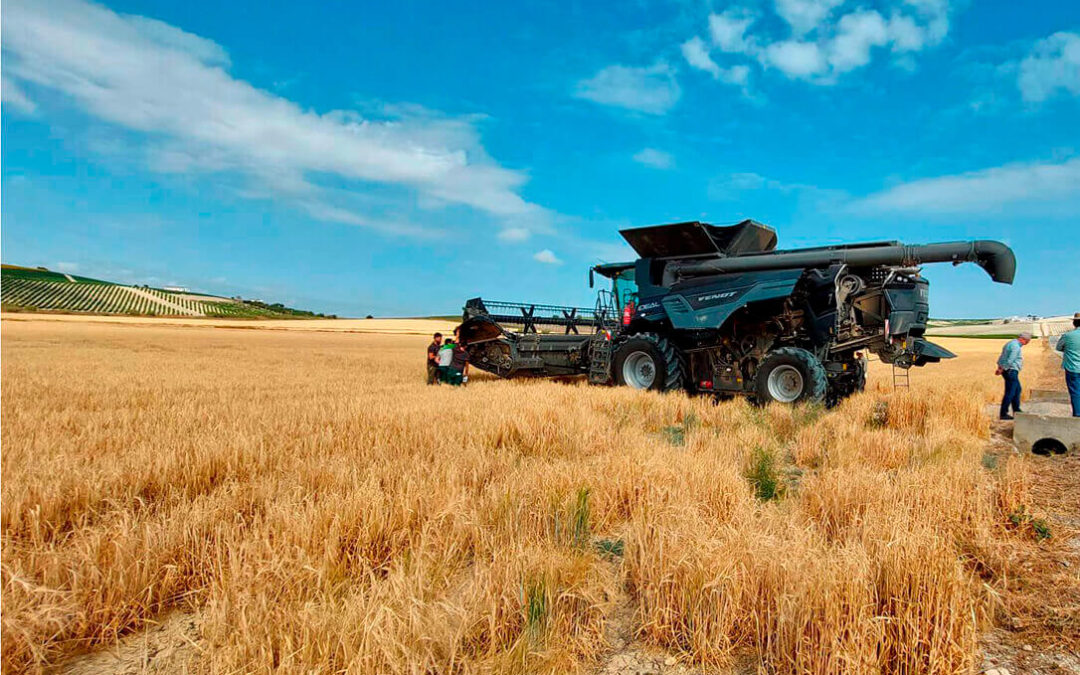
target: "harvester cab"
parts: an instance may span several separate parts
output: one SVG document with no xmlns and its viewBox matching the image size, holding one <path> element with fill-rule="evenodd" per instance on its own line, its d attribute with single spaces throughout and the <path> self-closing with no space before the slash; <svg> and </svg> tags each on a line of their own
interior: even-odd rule
<svg viewBox="0 0 1080 675">
<path fill-rule="evenodd" d="M 591 309 L 471 300 L 466 304 L 463 327 L 476 366 L 504 376 L 588 374 L 589 381 L 665 391 L 675 389 L 719 395 L 746 395 L 762 402 L 820 401 L 832 405 L 864 387 L 867 352 L 903 370 L 953 357 L 953 353 L 924 339 L 929 313 L 929 283 L 920 273 L 921 264 L 941 262 L 978 264 L 998 283 L 1012 283 L 1016 263 L 1011 249 L 997 242 L 981 241 L 909 246 L 892 241 L 776 251 L 777 237 L 774 229 L 750 219 L 728 227 L 692 222 L 622 230 L 621 234 L 639 256 L 635 261 L 597 265 L 590 269 L 590 286 L 598 275 L 611 280 L 611 288 L 598 291 L 596 305 Z"/>
<path fill-rule="evenodd" d="M 631 263 L 612 263 L 597 265 L 591 268 L 589 276 L 590 288 L 594 287 L 596 274 L 612 280 L 610 290 L 602 289 L 598 292 L 596 305 L 598 315 L 617 317 L 619 325 L 628 325 L 634 314 L 638 299 L 638 290 L 635 278 L 635 265 Z"/>
</svg>

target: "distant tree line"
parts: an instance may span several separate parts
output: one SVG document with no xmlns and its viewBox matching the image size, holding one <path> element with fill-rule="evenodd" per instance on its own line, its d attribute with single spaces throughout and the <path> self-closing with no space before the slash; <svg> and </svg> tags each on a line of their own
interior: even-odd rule
<svg viewBox="0 0 1080 675">
<path fill-rule="evenodd" d="M 266 303 L 259 300 L 252 300 L 240 299 L 244 304 L 275 313 L 315 318 L 327 318 L 334 319 L 339 318 L 334 314 L 329 314 L 319 313 L 287 307 L 281 303 Z"/>
</svg>

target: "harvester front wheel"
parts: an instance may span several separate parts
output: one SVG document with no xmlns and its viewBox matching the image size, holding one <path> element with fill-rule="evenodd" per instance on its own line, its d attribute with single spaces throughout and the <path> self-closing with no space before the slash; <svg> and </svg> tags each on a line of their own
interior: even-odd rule
<svg viewBox="0 0 1080 675">
<path fill-rule="evenodd" d="M 685 388 L 685 368 L 683 360 L 676 347 L 663 337 L 650 333 L 634 334 L 620 345 L 615 352 L 613 364 L 613 373 L 618 384 L 642 390 L 669 391 Z"/>
<path fill-rule="evenodd" d="M 763 404 L 772 402 L 787 403 L 810 402 L 816 403 L 824 401 L 827 388 L 827 379 L 824 367 L 814 354 L 804 349 L 792 347 L 783 347 L 768 353 L 759 366 L 755 376 L 755 392 L 758 403 Z"/>
</svg>

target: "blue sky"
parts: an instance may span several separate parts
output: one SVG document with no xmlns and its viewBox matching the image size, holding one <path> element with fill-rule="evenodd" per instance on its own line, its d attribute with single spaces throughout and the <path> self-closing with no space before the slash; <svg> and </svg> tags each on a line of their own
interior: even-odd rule
<svg viewBox="0 0 1080 675">
<path fill-rule="evenodd" d="M 928 266 L 934 315 L 952 317 L 1077 311 L 1080 294 L 1080 3 L 934 0 L 770 0 L 733 2 L 541 3 L 441 3 L 109 2 L 7 0 L 2 7 L 2 258 L 7 263 L 37 265 L 130 283 L 179 284 L 208 292 L 244 295 L 342 315 L 413 315 L 456 312 L 468 297 L 592 305 L 585 272 L 591 263 L 632 258 L 617 229 L 694 219 L 726 225 L 749 216 L 778 228 L 781 247 L 886 239 L 917 243 L 974 238 L 1000 239 L 1016 249 L 1020 267 L 1014 287 L 996 285 L 975 267 Z"/>
</svg>

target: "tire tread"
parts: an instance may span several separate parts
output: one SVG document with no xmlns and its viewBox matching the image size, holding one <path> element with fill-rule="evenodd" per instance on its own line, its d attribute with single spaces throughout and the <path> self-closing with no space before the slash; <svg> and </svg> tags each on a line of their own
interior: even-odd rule
<svg viewBox="0 0 1080 675">
<path fill-rule="evenodd" d="M 669 340 L 658 334 L 654 333 L 643 332 L 629 335 L 623 343 L 638 339 L 652 343 L 663 356 L 665 361 L 665 377 L 663 391 L 671 391 L 686 388 L 685 382 L 687 369 L 684 356 Z"/>
<path fill-rule="evenodd" d="M 775 356 L 785 356 L 796 359 L 805 364 L 807 371 L 810 375 L 811 391 L 803 398 L 814 401 L 825 401 L 828 386 L 826 372 L 824 366 L 819 359 L 807 350 L 797 347 L 780 347 L 770 352 L 765 358 L 765 361 Z"/>
</svg>

